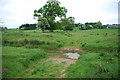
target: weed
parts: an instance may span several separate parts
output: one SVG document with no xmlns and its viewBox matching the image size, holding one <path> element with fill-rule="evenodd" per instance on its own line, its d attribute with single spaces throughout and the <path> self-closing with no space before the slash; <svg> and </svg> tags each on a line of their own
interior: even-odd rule
<svg viewBox="0 0 120 80">
<path fill-rule="evenodd" d="M 81 46 L 84 47 L 88 44 L 86 43 L 81 43 Z"/>
<path fill-rule="evenodd" d="M 100 43 L 100 41 L 96 41 L 96 43 Z"/>
<path fill-rule="evenodd" d="M 104 53 L 100 53 L 100 56 L 104 56 L 106 54 Z"/>
<path fill-rule="evenodd" d="M 100 35 L 98 32 L 96 35 Z"/>
</svg>

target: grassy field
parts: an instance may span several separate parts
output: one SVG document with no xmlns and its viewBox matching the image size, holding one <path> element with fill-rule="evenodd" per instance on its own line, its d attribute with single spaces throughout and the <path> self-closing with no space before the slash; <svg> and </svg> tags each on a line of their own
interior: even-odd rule
<svg viewBox="0 0 120 80">
<path fill-rule="evenodd" d="M 2 42 L 3 48 L 2 47 L 3 52 L 2 56 L 3 60 L 3 78 L 16 78 L 20 77 L 24 78 L 56 78 L 61 76 L 59 75 L 62 75 L 61 71 L 66 63 L 65 62 L 59 63 L 56 64 L 54 61 L 50 60 L 48 62 L 49 57 L 61 56 L 61 54 L 64 58 L 63 54 L 66 52 L 59 52 L 59 49 L 64 48 L 75 48 L 79 49 L 78 53 L 81 55 L 79 59 L 74 63 L 76 64 L 72 64 L 66 68 L 64 74 L 66 75 L 63 77 L 72 78 L 117 78 L 118 76 L 118 52 L 117 54 L 118 48 L 118 29 L 100 29 L 82 30 L 78 30 L 76 29 L 70 32 L 63 31 L 57 30 L 53 32 L 49 32 L 47 31 L 44 33 L 38 30 L 26 30 L 10 29 L 6 30 L 8 31 L 3 32 L 2 38 Z M 71 51 L 66 51 L 69 52 Z"/>
<path fill-rule="evenodd" d="M 116 78 L 118 77 L 117 73 L 118 75 L 118 59 L 117 54 L 111 54 L 111 55 L 108 53 L 88 53 L 86 54 L 81 56 L 79 59 L 76 63 L 77 64 L 74 64 L 68 67 L 67 71 L 66 69 L 67 74 L 66 77 L 69 78 Z"/>
</svg>

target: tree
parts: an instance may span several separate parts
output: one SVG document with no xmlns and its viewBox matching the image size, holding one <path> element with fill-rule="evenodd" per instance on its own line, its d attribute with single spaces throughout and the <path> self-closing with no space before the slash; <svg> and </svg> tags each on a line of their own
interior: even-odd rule
<svg viewBox="0 0 120 80">
<path fill-rule="evenodd" d="M 67 17 L 69 18 L 62 19 L 60 20 L 63 28 L 63 30 L 71 30 L 69 31 L 73 30 L 73 29 L 75 26 L 74 22 L 75 18 L 73 17 Z"/>
<path fill-rule="evenodd" d="M 81 29 L 82 30 L 86 30 L 86 25 L 85 24 L 81 24 L 80 30 Z"/>
<path fill-rule="evenodd" d="M 99 20 L 95 25 L 96 28 L 101 29 L 102 25 L 102 24 Z"/>
<path fill-rule="evenodd" d="M 85 24 L 86 29 L 89 29 L 89 23 L 88 22 L 86 23 Z"/>
<path fill-rule="evenodd" d="M 63 30 L 62 25 L 60 21 L 56 21 L 58 22 L 55 22 L 55 29 L 59 30 Z"/>
<path fill-rule="evenodd" d="M 54 22 L 55 24 L 55 17 L 57 17 L 61 18 L 61 19 L 66 17 L 67 9 L 64 8 L 66 7 L 61 7 L 60 4 L 61 3 L 57 0 L 48 0 L 46 4 L 38 10 L 34 10 L 34 15 L 35 19 L 39 17 L 43 17 L 47 19 L 50 26 L 49 30 L 52 32 L 53 32 L 55 26 Z"/>
<path fill-rule="evenodd" d="M 75 27 L 79 27 L 83 24 L 80 23 L 75 23 Z"/>
<path fill-rule="evenodd" d="M 36 24 L 21 24 L 23 25 L 19 26 L 19 29 L 26 30 L 35 30 L 36 28 Z"/>
<path fill-rule="evenodd" d="M 36 25 L 37 29 L 40 29 L 44 32 L 45 29 L 50 27 L 50 26 L 47 19 L 43 17 L 39 17 L 38 20 L 37 27 Z"/>
<path fill-rule="evenodd" d="M 5 32 L 7 29 L 7 27 L 0 27 L 0 31 L 1 31 Z"/>
<path fill-rule="evenodd" d="M 7 29 L 7 27 L 2 27 L 4 26 L 4 22 L 3 19 L 0 19 L 0 31 L 1 31 L 5 32 Z"/>
</svg>

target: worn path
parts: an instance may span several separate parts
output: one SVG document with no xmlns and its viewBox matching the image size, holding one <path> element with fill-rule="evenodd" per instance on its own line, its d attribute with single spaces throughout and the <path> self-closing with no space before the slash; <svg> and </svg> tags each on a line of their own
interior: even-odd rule
<svg viewBox="0 0 120 80">
<path fill-rule="evenodd" d="M 65 75 L 65 70 L 70 64 L 74 64 L 77 60 L 65 58 L 63 58 L 59 56 L 55 57 L 52 57 L 47 60 L 47 61 L 52 60 L 56 63 L 58 64 L 64 62 L 65 63 L 64 66 L 63 70 L 61 72 L 60 78 L 63 78 Z"/>
<path fill-rule="evenodd" d="M 71 52 L 75 51 L 73 52 L 82 52 L 84 51 L 77 49 L 79 48 L 62 48 L 56 51 L 55 52 L 55 53 L 59 54 L 55 56 L 51 56 L 46 60 L 41 63 L 41 62 L 36 65 L 40 65 L 44 63 L 49 61 L 53 61 L 54 64 L 57 64 L 64 63 L 64 67 L 61 72 L 61 75 L 58 77 L 63 78 L 64 78 L 65 74 L 65 72 L 66 68 L 72 64 L 73 64 L 78 60 L 76 59 L 71 59 L 65 56 L 63 53 L 67 51 Z M 25 73 L 30 73 L 34 71 L 36 69 L 34 68 L 31 69 Z M 54 51 L 53 53 L 54 54 Z M 51 53 L 51 54 L 52 54 L 52 53 Z"/>
</svg>

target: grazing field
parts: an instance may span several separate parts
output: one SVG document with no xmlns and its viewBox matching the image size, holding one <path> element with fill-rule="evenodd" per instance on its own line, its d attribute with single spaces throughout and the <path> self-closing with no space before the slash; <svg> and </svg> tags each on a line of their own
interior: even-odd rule
<svg viewBox="0 0 120 80">
<path fill-rule="evenodd" d="M 118 38 L 119 34 L 118 33 L 118 29 L 101 29 L 81 30 L 75 29 L 72 31 L 68 31 L 56 30 L 52 32 L 45 31 L 45 33 L 41 33 L 43 32 L 39 30 L 23 30 L 13 29 L 9 29 L 4 32 L 3 31 L 2 40 L 2 46 L 3 54 L 2 52 L 3 64 L 3 78 L 56 78 L 60 77 L 71 78 L 117 78 L 118 76 L 118 42 L 119 44 Z M 78 60 L 73 60 L 66 58 L 68 57 L 62 54 L 66 53 L 68 52 L 76 52 L 80 54 L 80 56 Z"/>
</svg>

